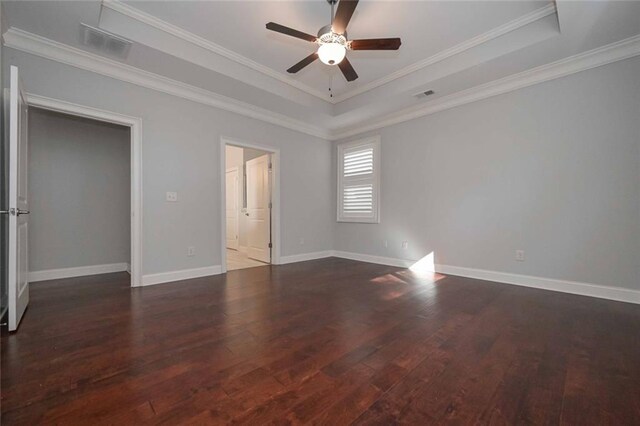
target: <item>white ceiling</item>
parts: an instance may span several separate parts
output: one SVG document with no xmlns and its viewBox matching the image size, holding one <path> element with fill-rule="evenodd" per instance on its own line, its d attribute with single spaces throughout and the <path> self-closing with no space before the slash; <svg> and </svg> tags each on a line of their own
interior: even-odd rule
<svg viewBox="0 0 640 426">
<path fill-rule="evenodd" d="M 329 21 L 329 7 L 324 0 L 294 1 L 147 1 L 105 2 L 89 1 L 3 1 L 4 13 L 10 26 L 73 47 L 90 51 L 79 39 L 79 23 L 100 27 L 130 39 L 134 44 L 124 64 L 179 81 L 337 134 L 406 110 L 425 106 L 477 86 L 634 36 L 640 32 L 640 1 L 558 1 L 556 5 L 547 1 L 387 1 L 361 0 L 349 25 L 349 39 L 401 36 L 403 43 L 398 52 L 348 52 L 349 58 L 361 78 L 348 84 L 336 68 L 316 62 L 294 76 L 287 74 L 286 69 L 313 51 L 313 44 L 265 30 L 266 22 L 273 21 L 313 34 Z M 413 96 L 429 88 L 437 93 L 429 98 Z M 334 97 L 328 98 L 328 87 L 333 89 Z"/>
</svg>

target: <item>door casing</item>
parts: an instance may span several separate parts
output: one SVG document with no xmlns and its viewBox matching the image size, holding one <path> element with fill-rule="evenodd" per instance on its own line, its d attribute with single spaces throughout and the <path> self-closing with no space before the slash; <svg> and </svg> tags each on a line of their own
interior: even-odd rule
<svg viewBox="0 0 640 426">
<path fill-rule="evenodd" d="M 142 286 L 142 231 L 143 227 L 142 204 L 142 118 L 128 116 L 117 113 L 55 99 L 27 93 L 27 102 L 29 106 L 71 115 L 125 126 L 130 128 L 131 148 L 131 231 L 131 287 Z"/>
</svg>

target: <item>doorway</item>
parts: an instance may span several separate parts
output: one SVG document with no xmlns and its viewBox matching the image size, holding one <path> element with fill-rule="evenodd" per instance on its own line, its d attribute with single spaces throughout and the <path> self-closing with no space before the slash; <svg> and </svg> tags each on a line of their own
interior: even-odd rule
<svg viewBox="0 0 640 426">
<path fill-rule="evenodd" d="M 142 219 L 143 215 L 142 202 L 142 119 L 100 109 L 36 95 L 29 93 L 27 100 L 30 107 L 66 114 L 70 116 L 94 120 L 104 123 L 109 123 L 123 126 L 130 129 L 130 169 L 129 173 L 130 179 L 130 256 L 131 262 L 130 266 L 131 286 L 135 287 L 143 285 L 142 280 L 142 253 L 143 249 L 142 240 Z"/>
<path fill-rule="evenodd" d="M 130 272 L 131 268 L 131 171 L 130 128 L 124 126 L 32 107 L 29 118 L 29 144 L 27 174 L 30 207 L 28 243 L 29 283 L 115 272 Z"/>
<path fill-rule="evenodd" d="M 223 221 L 222 225 L 223 243 L 222 251 L 223 271 L 243 269 L 268 265 L 275 262 L 279 253 L 277 245 L 276 203 L 277 187 L 277 176 L 276 172 L 277 152 L 266 148 L 223 138 L 221 145 L 221 154 L 223 167 L 222 184 L 222 215 Z"/>
</svg>

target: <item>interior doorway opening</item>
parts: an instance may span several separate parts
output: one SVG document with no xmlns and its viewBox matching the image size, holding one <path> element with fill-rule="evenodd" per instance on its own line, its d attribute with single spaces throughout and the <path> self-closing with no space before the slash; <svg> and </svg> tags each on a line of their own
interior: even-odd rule
<svg viewBox="0 0 640 426">
<path fill-rule="evenodd" d="M 224 148 L 224 235 L 224 257 L 226 270 L 235 270 L 269 265 L 273 260 L 273 219 L 272 215 L 273 199 L 273 153 L 262 149 L 225 143 Z"/>
</svg>

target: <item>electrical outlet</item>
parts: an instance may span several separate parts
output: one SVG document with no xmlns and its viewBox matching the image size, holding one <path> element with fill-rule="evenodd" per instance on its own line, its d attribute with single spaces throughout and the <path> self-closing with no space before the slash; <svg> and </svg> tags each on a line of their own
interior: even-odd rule
<svg viewBox="0 0 640 426">
<path fill-rule="evenodd" d="M 383 245 L 386 249 L 388 246 L 388 242 L 387 240 L 383 240 Z"/>
<path fill-rule="evenodd" d="M 524 261 L 525 259 L 525 254 L 524 250 L 516 250 L 515 253 L 515 260 L 518 261 Z"/>
<path fill-rule="evenodd" d="M 402 249 L 408 249 L 408 241 L 403 241 L 402 244 Z"/>
<path fill-rule="evenodd" d="M 187 249 L 187 257 L 188 255 L 190 257 L 195 256 L 195 247 L 191 246 L 190 245 Z"/>
<path fill-rule="evenodd" d="M 178 200 L 178 196 L 177 192 L 166 192 L 166 201 L 169 202 L 177 202 Z"/>
</svg>

